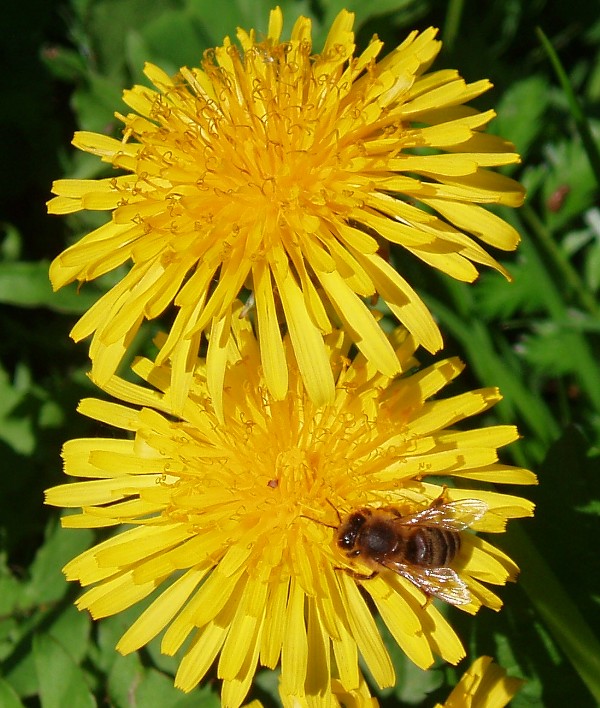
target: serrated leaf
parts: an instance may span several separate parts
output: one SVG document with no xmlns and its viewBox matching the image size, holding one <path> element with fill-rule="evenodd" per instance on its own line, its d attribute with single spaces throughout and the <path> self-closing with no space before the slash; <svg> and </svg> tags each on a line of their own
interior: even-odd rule
<svg viewBox="0 0 600 708">
<path fill-rule="evenodd" d="M 41 702 L 44 708 L 90 708 L 94 708 L 97 704 L 88 687 L 82 670 L 69 654 L 55 639 L 48 635 L 38 635 L 34 637 L 33 648 Z"/>
</svg>

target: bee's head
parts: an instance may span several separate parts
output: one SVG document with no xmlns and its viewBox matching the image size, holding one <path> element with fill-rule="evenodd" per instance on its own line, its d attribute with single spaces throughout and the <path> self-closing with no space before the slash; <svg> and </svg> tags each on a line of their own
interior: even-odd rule
<svg viewBox="0 0 600 708">
<path fill-rule="evenodd" d="M 341 524 L 338 530 L 337 541 L 338 546 L 342 549 L 348 551 L 353 549 L 356 543 L 357 536 L 367 520 L 365 514 L 361 512 L 354 512 Z"/>
</svg>

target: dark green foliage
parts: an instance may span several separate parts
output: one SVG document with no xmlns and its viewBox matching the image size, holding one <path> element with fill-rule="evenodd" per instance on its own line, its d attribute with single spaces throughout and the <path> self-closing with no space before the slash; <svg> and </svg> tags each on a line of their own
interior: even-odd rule
<svg viewBox="0 0 600 708">
<path fill-rule="evenodd" d="M 534 30 L 540 24 L 560 59 L 592 137 L 600 132 L 600 24 L 596 3 L 579 0 L 563 3 L 495 0 L 482 5 L 436 0 L 388 0 L 372 3 L 355 0 L 282 0 L 286 33 L 299 13 L 313 18 L 315 46 L 321 45 L 328 25 L 342 7 L 356 11 L 359 47 L 376 31 L 390 50 L 412 29 L 439 26 L 447 43 L 436 67 L 456 67 L 469 81 L 489 77 L 497 87 L 478 101 L 481 108 L 495 106 L 499 116 L 491 129 L 515 142 L 523 163 L 509 172 L 528 186 L 528 204 L 516 213 L 501 213 L 519 229 L 523 242 L 516 255 L 502 256 L 515 281 L 511 285 L 494 273 L 484 273 L 476 285 L 461 285 L 397 252 L 393 257 L 435 311 L 445 335 L 447 356 L 458 353 L 469 365 L 460 387 L 499 385 L 505 397 L 488 420 L 518 424 L 524 439 L 507 452 L 507 461 L 537 470 L 540 488 L 522 492 L 537 502 L 536 519 L 512 526 L 505 547 L 523 568 L 521 584 L 499 591 L 507 606 L 499 615 L 484 609 L 475 619 L 449 608 L 471 658 L 487 652 L 527 683 L 513 706 L 594 706 L 600 699 L 600 621 L 598 580 L 600 407 L 600 217 L 598 185 L 579 117 Z M 67 585 L 60 568 L 93 542 L 91 531 L 61 531 L 56 512 L 43 508 L 43 488 L 62 482 L 59 453 L 63 439 L 103 433 L 74 412 L 77 401 L 94 390 L 87 381 L 87 346 L 69 341 L 68 333 L 77 318 L 118 276 L 113 275 L 77 290 L 73 285 L 53 295 L 47 280 L 48 262 L 77 237 L 102 222 L 102 215 L 87 213 L 66 218 L 46 217 L 44 205 L 54 177 L 103 177 L 101 162 L 69 148 L 73 129 L 93 130 L 118 135 L 122 89 L 144 80 L 143 63 L 150 60 L 172 73 L 182 65 L 197 65 L 204 51 L 240 26 L 266 31 L 270 0 L 162 0 L 150 3 L 143 0 L 27 0 L 4 7 L 1 131 L 4 166 L 0 178 L 0 450 L 3 470 L 0 479 L 0 706 L 160 706 L 166 708 L 219 705 L 217 681 L 211 681 L 188 697 L 172 687 L 176 660 L 160 655 L 158 640 L 135 656 L 119 657 L 113 646 L 139 610 L 95 623 L 72 606 L 77 590 Z M 444 699 L 466 666 L 419 671 L 389 641 L 400 681 L 378 697 L 383 706 L 431 705 Z M 266 705 L 276 705 L 276 673 L 259 672 L 254 693 Z M 138 344 L 146 348 L 151 327 Z"/>
</svg>

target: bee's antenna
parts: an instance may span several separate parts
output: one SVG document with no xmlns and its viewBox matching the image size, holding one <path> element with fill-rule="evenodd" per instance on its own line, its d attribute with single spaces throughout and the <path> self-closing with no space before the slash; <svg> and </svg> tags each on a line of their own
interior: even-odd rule
<svg viewBox="0 0 600 708">
<path fill-rule="evenodd" d="M 341 525 L 342 521 L 340 514 L 338 510 L 331 501 L 327 498 L 326 497 L 326 502 L 330 505 L 335 512 L 338 519 L 339 525 Z"/>
<path fill-rule="evenodd" d="M 332 507 L 335 512 L 338 519 L 338 525 L 334 525 L 326 523 L 324 521 L 302 514 L 298 515 L 302 518 L 306 518 L 326 527 L 336 530 L 338 529 L 342 522 L 341 517 L 337 509 L 329 499 L 326 499 L 327 503 Z"/>
</svg>

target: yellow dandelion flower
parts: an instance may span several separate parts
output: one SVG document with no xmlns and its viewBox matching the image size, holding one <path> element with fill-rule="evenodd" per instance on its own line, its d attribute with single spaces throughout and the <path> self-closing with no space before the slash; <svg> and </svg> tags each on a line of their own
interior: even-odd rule
<svg viewBox="0 0 600 708">
<path fill-rule="evenodd" d="M 283 399 L 289 384 L 280 324 L 285 323 L 299 370 L 312 401 L 331 404 L 336 392 L 323 339 L 341 324 L 367 359 L 386 377 L 398 374 L 398 362 L 369 305 L 377 293 L 420 345 L 433 352 L 442 346 L 440 331 L 415 291 L 381 254 L 390 243 L 399 244 L 425 262 L 462 281 L 474 281 L 479 263 L 504 271 L 476 240 L 506 250 L 515 249 L 519 238 L 514 229 L 480 205 L 521 205 L 524 190 L 514 181 L 488 168 L 519 162 L 511 144 L 484 131 L 495 112 L 480 112 L 465 105 L 492 86 L 486 79 L 467 84 L 454 69 L 427 72 L 441 47 L 434 28 L 414 33 L 382 60 L 376 61 L 384 45 L 375 37 L 361 54 L 354 56 L 353 14 L 343 10 L 334 21 L 321 54 L 313 54 L 310 19 L 298 18 L 287 41 L 281 41 L 282 12 L 272 10 L 265 40 L 238 29 L 239 50 L 227 37 L 222 46 L 206 53 L 200 68 L 183 68 L 173 78 L 149 63 L 144 71 L 155 88 L 136 86 L 123 94 L 131 113 L 117 116 L 124 124 L 123 139 L 78 131 L 72 144 L 126 173 L 100 180 L 56 180 L 48 211 L 58 215 L 84 210 L 110 210 L 112 219 L 57 256 L 49 271 L 55 289 L 75 280 L 88 281 L 130 261 L 130 271 L 81 318 L 70 334 L 77 341 L 93 334 L 90 350 L 94 378 L 101 386 L 110 378 L 142 322 L 160 316 L 171 303 L 177 307 L 173 325 L 157 356 L 158 365 L 171 358 L 181 406 L 203 334 L 210 335 L 208 385 L 213 398 L 222 379 L 231 333 L 232 306 L 241 292 L 252 292 L 266 384 L 274 398 Z"/>
<path fill-rule="evenodd" d="M 207 387 L 209 360 L 199 360 L 181 416 L 174 413 L 168 393 L 172 374 L 167 367 L 141 358 L 133 367 L 153 388 L 112 377 L 104 389 L 120 402 L 86 399 L 79 405 L 82 414 L 130 433 L 128 439 L 74 439 L 64 445 L 65 474 L 87 478 L 47 490 L 47 504 L 82 510 L 62 519 L 70 528 L 118 527 L 118 532 L 68 563 L 66 577 L 88 588 L 76 604 L 98 618 L 113 615 L 148 597 L 153 600 L 117 644 L 122 654 L 137 650 L 164 630 L 161 648 L 168 656 L 183 651 L 175 685 L 188 692 L 200 682 L 214 662 L 221 681 L 223 706 L 240 706 L 258 665 L 281 668 L 281 693 L 288 701 L 331 701 L 334 680 L 349 694 L 360 689 L 359 654 L 379 687 L 394 685 L 393 666 L 372 615 L 373 604 L 403 651 L 420 667 L 429 667 L 437 655 L 454 664 L 465 656 L 461 643 L 437 606 L 440 597 L 473 614 L 483 605 L 499 610 L 502 602 L 489 587 L 514 580 L 519 569 L 502 551 L 471 531 L 503 532 L 507 519 L 532 515 L 533 505 L 522 497 L 472 488 L 470 482 L 529 484 L 536 481 L 532 472 L 498 463 L 497 448 L 518 439 L 516 428 L 506 425 L 456 430 L 449 427 L 489 408 L 501 398 L 496 388 L 485 388 L 445 398 L 433 397 L 463 369 L 458 359 L 447 359 L 413 374 L 415 341 L 402 330 L 389 337 L 404 376 L 392 380 L 379 372 L 361 353 L 349 360 L 350 337 L 336 329 L 324 340 L 336 383 L 334 403 L 319 407 L 307 396 L 289 335 L 283 340 L 291 387 L 282 401 L 271 395 L 261 370 L 258 343 L 238 301 L 232 313 L 233 341 L 224 381 L 224 422 L 216 415 Z M 359 509 L 365 515 L 395 511 L 397 521 L 428 513 L 428 524 L 438 532 L 437 545 L 445 545 L 444 558 L 404 574 L 399 550 L 392 564 L 349 546 L 347 523 Z M 450 509 L 476 509 L 463 526 L 435 526 L 438 514 L 450 524 Z M 460 487 L 441 487 L 440 475 L 460 483 Z"/>
<path fill-rule="evenodd" d="M 321 700 L 315 701 L 314 696 L 307 695 L 303 696 L 289 696 L 281 694 L 282 704 L 283 708 L 312 708 L 316 703 L 331 708 L 339 708 L 342 706 L 345 708 L 376 708 L 380 705 L 377 700 L 371 696 L 368 685 L 362 676 L 359 676 L 359 686 L 353 690 L 347 690 L 339 679 L 335 678 L 331 682 L 331 694 L 320 696 Z"/>
<path fill-rule="evenodd" d="M 477 659 L 463 676 L 444 704 L 436 704 L 435 708 L 502 708 L 507 705 L 524 683 L 521 679 L 508 677 L 503 669 L 492 662 L 491 657 L 483 656 Z"/>
</svg>

